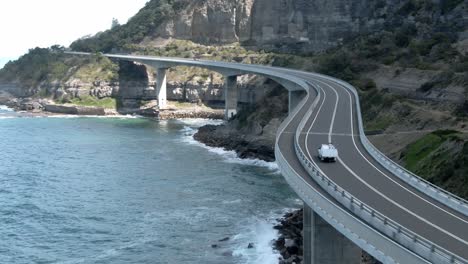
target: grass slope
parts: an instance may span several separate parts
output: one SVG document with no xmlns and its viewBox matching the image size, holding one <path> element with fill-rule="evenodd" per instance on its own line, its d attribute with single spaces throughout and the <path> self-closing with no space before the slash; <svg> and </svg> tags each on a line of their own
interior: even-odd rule
<svg viewBox="0 0 468 264">
<path fill-rule="evenodd" d="M 429 181 L 449 191 L 468 200 L 468 188 L 465 187 L 468 185 L 468 142 L 464 139 L 462 134 L 452 130 L 439 130 L 432 133 L 428 134 L 409 145 L 401 156 L 406 168 Z"/>
</svg>

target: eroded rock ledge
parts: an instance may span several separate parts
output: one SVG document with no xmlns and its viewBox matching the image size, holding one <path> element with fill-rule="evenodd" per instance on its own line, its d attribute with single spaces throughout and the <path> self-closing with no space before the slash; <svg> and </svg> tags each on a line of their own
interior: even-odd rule
<svg viewBox="0 0 468 264">
<path fill-rule="evenodd" d="M 245 159 L 260 159 L 269 162 L 275 161 L 273 145 L 265 140 L 249 137 L 229 128 L 228 126 L 224 125 L 217 126 L 215 125 L 207 125 L 200 128 L 194 136 L 196 140 L 205 144 L 211 147 L 216 147 L 223 148 L 229 151 L 232 150 L 236 151 L 239 157 Z"/>
</svg>

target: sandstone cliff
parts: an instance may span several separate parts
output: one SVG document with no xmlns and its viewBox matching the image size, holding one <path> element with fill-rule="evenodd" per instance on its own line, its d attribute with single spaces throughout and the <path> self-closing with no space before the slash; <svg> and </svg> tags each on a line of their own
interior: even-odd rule
<svg viewBox="0 0 468 264">
<path fill-rule="evenodd" d="M 345 42 L 347 38 L 360 34 L 387 29 L 405 24 L 419 27 L 421 36 L 429 34 L 434 28 L 442 32 L 454 32 L 462 40 L 468 38 L 466 27 L 468 23 L 466 2 L 459 0 L 444 1 L 434 0 L 417 1 L 413 0 L 332 0 L 328 1 L 314 0 L 207 0 L 193 1 L 189 0 L 165 1 L 152 0 L 136 17 L 146 18 L 151 14 L 155 14 L 161 18 L 147 27 L 141 38 L 132 38 L 131 43 L 139 42 L 144 46 L 162 44 L 161 40 L 170 39 L 178 39 L 191 40 L 199 43 L 215 45 L 239 42 L 254 49 L 264 49 L 289 52 L 308 52 L 321 51 Z M 127 48 L 116 43 L 112 46 L 100 46 L 101 49 L 112 48 L 123 49 Z M 124 32 L 137 25 L 131 25 L 120 30 Z M 71 44 L 73 48 L 80 49 L 84 46 Z M 135 19 L 128 22 L 135 24 L 141 20 Z M 120 38 L 127 37 L 122 33 Z M 114 33 L 119 34 L 118 29 Z"/>
</svg>

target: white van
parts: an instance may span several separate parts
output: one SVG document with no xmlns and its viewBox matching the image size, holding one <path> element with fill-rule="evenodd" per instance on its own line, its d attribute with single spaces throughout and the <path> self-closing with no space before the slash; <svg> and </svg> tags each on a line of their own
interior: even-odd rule
<svg viewBox="0 0 468 264">
<path fill-rule="evenodd" d="M 320 148 L 318 150 L 318 156 L 321 161 L 329 161 L 336 162 L 338 155 L 338 151 L 335 147 L 335 146 L 330 143 L 328 144 L 322 144 Z"/>
</svg>

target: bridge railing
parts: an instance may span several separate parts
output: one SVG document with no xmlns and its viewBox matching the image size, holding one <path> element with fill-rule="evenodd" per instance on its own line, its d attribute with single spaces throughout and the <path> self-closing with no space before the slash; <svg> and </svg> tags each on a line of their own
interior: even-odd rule
<svg viewBox="0 0 468 264">
<path fill-rule="evenodd" d="M 304 72 L 306 74 L 312 74 L 323 79 L 330 80 L 341 85 L 342 86 L 352 92 L 355 100 L 356 110 L 356 115 L 358 120 L 359 136 L 361 142 L 366 150 L 376 161 L 403 181 L 420 191 L 428 195 L 434 199 L 455 210 L 468 217 L 468 201 L 426 180 L 406 169 L 391 159 L 386 156 L 375 147 L 366 137 L 362 119 L 359 97 L 357 90 L 355 87 L 339 79 L 332 77 L 316 73 Z"/>
<path fill-rule="evenodd" d="M 376 211 L 369 206 L 363 203 L 341 188 L 327 177 L 319 172 L 318 168 L 309 161 L 297 144 L 298 137 L 296 133 L 296 139 L 294 143 L 296 154 L 304 167 L 309 173 L 314 180 L 347 208 L 366 221 L 372 226 L 383 233 L 393 238 L 404 246 L 423 257 L 431 261 L 438 263 L 442 262 L 447 263 L 467 263 L 465 260 L 432 243 L 424 238 L 417 235 Z M 468 202 L 430 183 L 407 171 L 378 151 L 365 137 L 364 132 L 357 90 L 345 82 L 326 76 L 315 74 L 326 79 L 332 80 L 344 86 L 354 93 L 357 107 L 357 115 L 360 133 L 360 137 L 362 142 L 370 154 L 374 156 L 379 162 L 389 164 L 389 169 L 404 180 L 423 192 L 432 194 L 434 198 L 468 215 Z M 249 69 L 253 66 L 245 65 L 243 66 L 250 72 L 270 76 L 275 76 L 298 83 L 302 87 L 305 81 L 287 74 L 281 74 L 268 70 L 268 67 L 260 69 Z M 227 63 L 212 62 L 213 66 L 222 66 Z M 191 62 L 196 66 L 201 62 Z M 417 178 L 416 182 L 409 176 Z M 150 60 L 158 60 L 156 57 Z M 84 53 L 80 55 L 90 55 Z M 402 170 L 402 175 L 398 172 Z M 245 71 L 246 69 L 239 69 Z"/>
<path fill-rule="evenodd" d="M 353 213 L 365 221 L 371 226 L 396 241 L 400 244 L 433 263 L 468 263 L 467 261 L 422 237 L 387 217 L 361 201 L 335 183 L 326 175 L 321 173 L 317 167 L 309 160 L 300 148 L 295 139 L 295 151 L 301 163 L 313 179 L 325 190 L 333 197 Z"/>
<path fill-rule="evenodd" d="M 359 130 L 359 136 L 362 143 L 367 152 L 384 167 L 405 182 L 409 184 L 418 190 L 430 196 L 436 200 L 461 213 L 468 217 L 468 201 L 449 192 L 425 180 L 404 168 L 389 158 L 381 152 L 369 141 L 364 132 L 364 128 L 362 119 L 362 115 L 359 100 L 359 96 L 356 88 L 345 82 L 328 76 L 322 76 L 340 84 L 352 92 L 355 98 L 357 115 Z"/>
<path fill-rule="evenodd" d="M 326 175 L 322 173 L 315 163 L 308 158 L 300 147 L 299 142 L 300 135 L 304 128 L 308 118 L 304 118 L 299 125 L 295 135 L 294 146 L 296 154 L 304 168 L 309 174 L 319 185 L 344 206 L 356 215 L 368 223 L 368 224 L 417 254 L 433 263 L 468 263 L 468 261 L 430 241 L 425 238 L 420 236 L 379 212 L 370 206 L 364 203 L 343 188 L 338 185 Z M 318 100 L 315 100 L 306 116 L 312 114 L 312 110 L 316 107 Z M 312 84 L 310 85 L 319 93 L 318 89 Z"/>
</svg>

